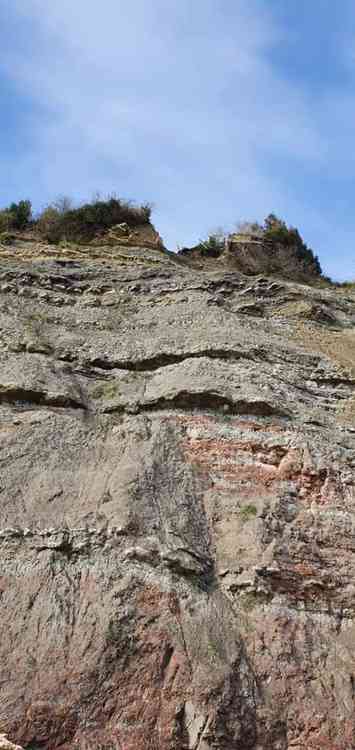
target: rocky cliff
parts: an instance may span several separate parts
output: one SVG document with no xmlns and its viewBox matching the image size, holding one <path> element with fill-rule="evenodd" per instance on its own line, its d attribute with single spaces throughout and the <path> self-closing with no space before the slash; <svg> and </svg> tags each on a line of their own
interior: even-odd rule
<svg viewBox="0 0 355 750">
<path fill-rule="evenodd" d="M 1 654 L 0 731 L 28 750 L 348 750 L 355 747 L 355 394 L 355 296 L 345 289 L 313 287 L 259 276 L 247 277 L 223 265 L 193 268 L 158 247 L 116 242 L 57 248 L 21 236 L 0 250 L 0 648 Z"/>
</svg>

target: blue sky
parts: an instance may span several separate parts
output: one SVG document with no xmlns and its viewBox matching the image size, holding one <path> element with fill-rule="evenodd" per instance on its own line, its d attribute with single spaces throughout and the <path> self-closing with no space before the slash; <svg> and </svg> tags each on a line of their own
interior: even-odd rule
<svg viewBox="0 0 355 750">
<path fill-rule="evenodd" d="M 218 226 L 231 230 L 240 219 L 263 219 L 271 210 L 298 227 L 309 245 L 318 253 L 325 272 L 338 279 L 355 277 L 355 221 L 354 198 L 355 174 L 355 3 L 351 0 L 211 0 L 103 0 L 94 3 L 87 0 L 2 0 L 0 7 L 1 56 L 0 61 L 1 118 L 0 161 L 0 205 L 29 196 L 37 209 L 64 193 L 78 200 L 88 198 L 98 191 L 155 204 L 154 221 L 169 248 L 192 244 Z"/>
</svg>

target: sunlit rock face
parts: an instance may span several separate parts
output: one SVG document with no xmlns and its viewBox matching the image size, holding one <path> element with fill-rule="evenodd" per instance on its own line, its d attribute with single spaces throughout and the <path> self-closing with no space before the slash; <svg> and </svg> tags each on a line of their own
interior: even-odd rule
<svg viewBox="0 0 355 750">
<path fill-rule="evenodd" d="M 355 394 L 355 299 L 351 291 L 244 274 L 217 262 L 196 269 L 151 243 L 134 245 L 111 237 L 108 245 L 59 248 L 22 238 L 0 251 L 0 649 L 0 731 L 27 750 L 348 750 L 354 747 L 355 635 Z M 3 738 L 0 747 L 15 747 Z"/>
</svg>

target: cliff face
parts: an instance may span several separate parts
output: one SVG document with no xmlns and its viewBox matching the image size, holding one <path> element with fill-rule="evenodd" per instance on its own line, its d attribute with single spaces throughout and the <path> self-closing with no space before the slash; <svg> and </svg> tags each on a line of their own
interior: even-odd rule
<svg viewBox="0 0 355 750">
<path fill-rule="evenodd" d="M 113 750 L 348 750 L 355 746 L 355 499 L 354 488 L 355 440 L 355 300 L 349 291 L 315 288 L 213 268 L 205 271 L 192 268 L 161 250 L 123 245 L 60 249 L 18 239 L 14 246 L 0 250 L 0 650 L 1 654 L 0 731 L 27 750 Z"/>
</svg>

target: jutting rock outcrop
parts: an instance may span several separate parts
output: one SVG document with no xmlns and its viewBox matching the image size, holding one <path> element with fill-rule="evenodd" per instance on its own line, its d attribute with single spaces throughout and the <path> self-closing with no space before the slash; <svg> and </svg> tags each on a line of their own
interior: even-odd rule
<svg viewBox="0 0 355 750">
<path fill-rule="evenodd" d="M 0 250 L 0 650 L 1 656 L 0 727 L 12 741 L 29 750 L 348 750 L 355 746 L 355 422 L 355 297 L 350 290 L 302 284 L 259 275 L 248 277 L 218 261 L 197 269 L 155 245 L 121 241 L 118 233 L 99 245 L 56 247 L 20 234 Z"/>
</svg>

